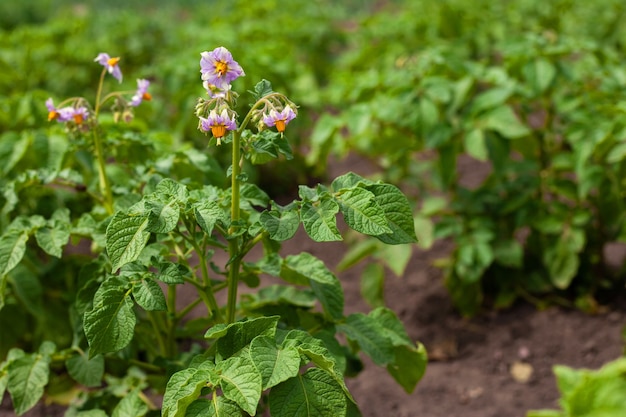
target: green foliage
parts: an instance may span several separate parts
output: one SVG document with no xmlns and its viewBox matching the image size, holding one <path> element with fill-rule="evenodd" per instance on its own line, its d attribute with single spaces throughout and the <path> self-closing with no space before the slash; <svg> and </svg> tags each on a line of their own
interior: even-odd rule
<svg viewBox="0 0 626 417">
<path fill-rule="evenodd" d="M 10 61 L 0 105 L 12 110 L 0 117 L 0 163 L 0 359 L 0 394 L 10 393 L 17 415 L 24 414 L 52 390 L 68 390 L 62 393 L 70 402 L 68 416 L 140 416 L 158 414 L 158 408 L 145 393 L 149 390 L 163 395 L 163 416 L 208 415 L 334 415 L 359 414 L 344 379 L 360 370 L 359 352 L 375 357 L 409 393 L 423 374 L 427 358 L 423 347 L 409 339 L 392 310 L 381 309 L 369 314 L 344 315 L 344 294 L 338 277 L 309 252 L 282 257 L 281 244 L 293 237 L 301 225 L 317 243 L 343 239 L 336 222 L 341 215 L 355 232 L 365 233 L 383 244 L 400 245 L 416 241 L 410 203 L 397 187 L 349 173 L 326 185 L 292 187 L 299 197 L 281 206 L 254 180 L 255 166 L 298 157 L 283 132 L 262 122 L 269 111 L 298 107 L 275 89 L 308 92 L 302 102 L 313 107 L 321 103 L 310 93 L 327 78 L 325 67 L 281 59 L 271 60 L 257 34 L 266 27 L 254 23 L 271 3 L 244 8 L 253 18 L 234 29 L 217 18 L 215 30 L 231 42 L 250 39 L 260 46 L 246 70 L 247 74 L 263 69 L 273 80 L 245 86 L 251 94 L 241 96 L 237 105 L 234 92 L 197 101 L 196 113 L 225 108 L 238 118 L 238 127 L 220 139 L 224 145 L 208 152 L 205 146 L 218 142 L 201 137 L 189 117 L 195 108 L 176 105 L 198 94 L 198 80 L 189 81 L 188 51 L 207 47 L 204 30 L 205 20 L 181 28 L 174 43 L 165 34 L 172 21 L 165 11 L 147 25 L 129 15 L 102 13 L 75 18 L 70 28 L 51 17 L 44 29 L 20 27 L 2 34 L 1 44 L 23 43 L 23 48 L 9 48 L 0 58 L 0 68 Z M 130 103 L 125 90 L 109 92 L 109 75 L 104 67 L 98 80 L 83 64 L 94 60 L 81 52 L 95 48 L 112 51 L 112 44 L 120 48 L 125 76 L 136 71 L 153 82 L 155 102 L 137 107 Z M 294 39 L 310 39 L 315 56 L 327 56 L 327 29 L 317 30 L 314 21 L 343 15 L 305 2 L 285 4 L 272 18 L 292 24 L 293 10 L 306 11 L 301 29 L 282 42 L 292 48 Z M 55 80 L 34 73 L 27 82 L 20 77 L 21 71 L 45 60 L 60 72 Z M 48 94 L 72 95 L 49 114 L 50 127 L 41 130 Z M 135 30 L 161 43 L 168 56 L 161 56 L 141 41 L 126 42 Z M 98 41 L 98 26 L 130 25 L 120 32 L 106 30 L 113 38 Z M 62 109 L 76 110 L 84 105 L 89 116 L 62 120 Z M 296 137 L 308 127 L 303 117 L 298 117 L 286 132 Z M 83 89 L 96 82 L 96 101 L 92 105 Z M 234 149 L 230 168 L 222 156 L 227 145 Z M 269 274 L 284 283 L 267 286 L 261 278 Z M 179 305 L 181 292 L 194 294 L 187 305 Z M 242 296 L 237 293 L 241 285 L 260 288 Z M 257 245 L 264 247 L 261 256 L 247 257 Z M 31 57 L 33 42 L 47 46 Z M 276 31 L 287 29 L 277 22 Z"/>
<path fill-rule="evenodd" d="M 621 358 L 607 364 L 600 369 L 595 371 L 582 369 L 578 370 L 563 366 L 555 366 L 554 368 L 561 397 L 559 401 L 562 410 L 542 410 L 530 411 L 526 416 L 531 417 L 565 417 L 576 416 L 587 417 L 598 416 L 615 417 L 623 415 L 626 411 L 626 359 Z"/>
<path fill-rule="evenodd" d="M 455 248 L 449 258 L 439 264 L 444 268 L 446 284 L 457 308 L 465 315 L 475 314 L 482 306 L 507 307 L 520 296 L 538 303 L 563 302 L 594 310 L 596 295 L 620 286 L 624 278 L 607 268 L 604 251 L 605 244 L 626 241 L 623 173 L 626 168 L 623 156 L 625 84 L 624 27 L 616 23 L 626 15 L 623 3 L 608 0 L 594 5 L 556 2 L 544 8 L 537 1 L 514 1 L 506 7 L 488 2 L 458 1 L 440 3 L 409 2 L 360 20 L 351 36 L 351 48 L 340 56 L 329 80 L 331 87 L 324 96 L 337 112 L 320 117 L 313 128 L 308 163 L 322 173 L 331 154 L 342 156 L 355 152 L 377 165 L 383 179 L 398 184 L 412 196 L 419 196 L 420 204 L 412 198 L 410 209 L 416 214 L 420 244 L 427 248 L 436 239 L 452 239 Z M 348 266 L 371 256 L 386 267 L 390 266 L 370 243 L 352 249 L 341 266 Z M 368 268 L 364 277 L 373 304 L 381 301 L 375 270 Z"/>
</svg>

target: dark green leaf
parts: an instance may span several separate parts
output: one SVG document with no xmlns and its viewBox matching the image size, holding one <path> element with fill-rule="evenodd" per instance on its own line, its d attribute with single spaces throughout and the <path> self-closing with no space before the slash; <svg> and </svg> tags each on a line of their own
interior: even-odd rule
<svg viewBox="0 0 626 417">
<path fill-rule="evenodd" d="M 346 222 L 353 230 L 369 235 L 373 236 L 385 234 L 391 234 L 394 232 L 389 228 L 387 219 L 384 211 L 377 202 L 373 193 L 363 188 L 357 187 L 356 188 L 348 189 L 343 192 L 339 198 L 340 208 Z"/>
<path fill-rule="evenodd" d="M 161 288 L 153 279 L 143 279 L 132 286 L 132 293 L 137 303 L 143 308 L 148 311 L 162 311 L 167 310 L 167 307 L 165 297 Z"/>
<path fill-rule="evenodd" d="M 11 396 L 14 410 L 18 416 L 23 414 L 35 405 L 39 401 L 43 394 L 45 385 L 47 385 L 49 376 L 49 368 L 50 356 L 37 353 L 33 353 L 19 358 L 10 362 L 8 369 L 8 375 L 7 388 Z"/>
<path fill-rule="evenodd" d="M 337 324 L 337 330 L 343 333 L 350 339 L 358 343 L 365 353 L 369 355 L 376 364 L 384 366 L 393 362 L 394 356 L 393 344 L 385 335 L 385 329 L 377 320 L 361 313 L 355 313 L 348 316 L 344 323 Z"/>
<path fill-rule="evenodd" d="M 254 338 L 250 345 L 250 358 L 258 370 L 262 377 L 262 389 L 265 390 L 297 375 L 300 367 L 300 355 L 297 349 L 292 347 L 283 348 L 276 346 L 275 339 L 265 336 L 261 336 Z"/>
<path fill-rule="evenodd" d="M 220 383 L 224 396 L 237 404 L 242 409 L 251 415 L 255 414 L 262 390 L 262 376 L 248 356 L 239 356 L 235 357 L 231 357 L 216 364 L 216 371 L 220 377 Z"/>
<path fill-rule="evenodd" d="M 122 212 L 117 212 L 109 224 L 106 231 L 106 248 L 112 264 L 112 270 L 116 271 L 122 266 L 137 259 L 148 241 L 150 234 L 146 229 L 149 223 L 149 217 L 147 214 L 135 216 L 130 216 Z"/>
<path fill-rule="evenodd" d="M 93 309 L 84 314 L 84 331 L 90 346 L 90 356 L 94 356 L 99 353 L 116 352 L 126 347 L 133 337 L 136 318 L 133 308 L 134 304 L 130 296 L 131 291 L 126 284 L 118 278 L 110 278 L 103 283 L 94 296 Z"/>
<path fill-rule="evenodd" d="M 386 244 L 394 244 L 413 243 L 417 241 L 411 207 L 405 195 L 395 186 L 388 184 L 371 184 L 364 187 L 375 195 L 374 199 L 382 209 L 388 225 L 392 232 L 374 236 Z"/>
<path fill-rule="evenodd" d="M 344 416 L 346 412 L 346 397 L 342 389 L 332 376 L 320 369 L 312 368 L 305 372 L 278 385 L 271 390 L 269 397 L 271 416 L 276 417 L 333 417 Z"/>
</svg>

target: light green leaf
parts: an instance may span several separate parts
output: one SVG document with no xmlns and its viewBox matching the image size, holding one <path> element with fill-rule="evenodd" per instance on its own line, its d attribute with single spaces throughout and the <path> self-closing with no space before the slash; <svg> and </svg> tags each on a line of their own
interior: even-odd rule
<svg viewBox="0 0 626 417">
<path fill-rule="evenodd" d="M 297 210 L 294 207 L 293 209 L 277 207 L 269 211 L 265 211 L 261 213 L 259 220 L 264 229 L 268 232 L 271 239 L 279 241 L 284 241 L 292 238 L 295 234 L 299 225 L 299 219 Z"/>
<path fill-rule="evenodd" d="M 96 387 L 101 385 L 104 372 L 105 363 L 103 355 L 97 355 L 90 359 L 86 354 L 78 353 L 77 354 L 67 359 L 65 363 L 69 374 L 74 380 L 87 387 Z"/>
<path fill-rule="evenodd" d="M 221 324 L 214 326 L 207 331 L 204 337 L 210 339 L 217 339 L 217 349 L 222 358 L 227 358 L 232 356 L 245 347 L 249 345 L 254 338 L 258 336 L 266 336 L 273 338 L 275 334 L 279 316 L 272 316 L 268 317 L 261 317 L 233 323 L 227 325 Z"/>
<path fill-rule="evenodd" d="M 473 129 L 467 133 L 464 137 L 464 148 L 466 153 L 476 159 L 480 161 L 487 161 L 488 157 L 489 157 L 484 134 L 484 131 L 480 129 Z"/>
<path fill-rule="evenodd" d="M 356 188 L 348 189 L 341 194 L 339 198 L 340 208 L 349 227 L 359 232 L 373 236 L 385 234 L 391 234 L 394 232 L 389 228 L 387 219 L 384 211 L 377 202 L 373 193 L 363 188 L 358 187 Z"/>
<path fill-rule="evenodd" d="M 483 119 L 483 128 L 494 130 L 504 137 L 510 139 L 515 139 L 527 136 L 530 132 L 529 128 L 524 124 L 520 120 L 511 108 L 507 105 L 503 105 L 492 110 L 485 114 Z"/>
<path fill-rule="evenodd" d="M 272 417 L 332 417 L 345 416 L 347 403 L 346 397 L 342 389 L 332 376 L 318 368 L 312 368 L 278 385 L 271 390 L 269 396 L 270 410 Z"/>
<path fill-rule="evenodd" d="M 541 94 L 549 87 L 553 80 L 556 73 L 555 67 L 545 58 L 540 58 L 527 63 L 523 68 L 523 72 L 527 82 L 531 85 L 536 94 Z"/>
<path fill-rule="evenodd" d="M 475 97 L 471 107 L 473 114 L 477 114 L 485 110 L 490 109 L 503 104 L 510 97 L 513 92 L 513 88 L 506 86 L 508 87 L 503 87 L 493 88 L 479 94 Z"/>
<path fill-rule="evenodd" d="M 224 211 L 219 205 L 218 201 L 208 200 L 202 200 L 194 205 L 194 212 L 196 221 L 201 228 L 207 235 L 211 235 L 214 227 L 218 222 L 225 225 L 227 221 Z"/>
<path fill-rule="evenodd" d="M 297 349 L 292 347 L 282 348 L 277 347 L 274 339 L 264 336 L 258 336 L 251 342 L 249 354 L 252 361 L 262 377 L 262 389 L 265 390 L 297 375 L 300 367 L 300 355 Z"/>
<path fill-rule="evenodd" d="M 362 298 L 371 306 L 373 307 L 384 306 L 384 283 L 385 277 L 383 264 L 378 263 L 371 263 L 366 266 L 361 276 L 360 287 Z"/>
<path fill-rule="evenodd" d="M 3 276 L 13 269 L 21 260 L 24 255 L 26 247 L 26 243 L 28 240 L 28 233 L 21 231 L 11 231 L 1 236 L 0 239 L 0 276 Z"/>
<path fill-rule="evenodd" d="M 126 347 L 133 337 L 136 318 L 133 308 L 134 304 L 130 296 L 130 290 L 120 278 L 109 278 L 100 287 L 94 296 L 93 309 L 84 314 L 84 331 L 90 346 L 90 356 L 94 356 L 99 353 L 116 352 Z"/>
<path fill-rule="evenodd" d="M 426 365 L 428 360 L 426 350 L 423 345 L 419 344 L 415 346 L 402 345 L 394 347 L 394 362 L 386 366 L 389 373 L 403 388 L 408 394 L 412 393 L 418 383 L 422 378 L 426 370 Z"/>
<path fill-rule="evenodd" d="M 626 142 L 622 142 L 616 144 L 606 156 L 606 162 L 609 164 L 614 164 L 618 163 L 623 160 L 626 156 Z"/>
<path fill-rule="evenodd" d="M 211 379 L 211 375 L 209 370 L 201 369 L 187 368 L 173 374 L 168 381 L 163 399 L 162 412 L 162 417 L 185 417 L 188 406 L 199 397 L 202 389 Z"/>
<path fill-rule="evenodd" d="M 403 277 L 407 266 L 413 255 L 413 246 L 404 244 L 406 245 L 380 245 L 382 246 L 376 254 L 375 257 L 385 264 L 397 277 Z"/>
<path fill-rule="evenodd" d="M 388 184 L 371 184 L 364 187 L 374 194 L 374 199 L 378 205 L 382 209 L 386 219 L 387 227 L 391 229 L 391 233 L 386 233 L 375 235 L 377 239 L 389 245 L 398 245 L 404 243 L 413 243 L 418 241 L 415 235 L 415 226 L 413 222 L 413 214 L 409 201 L 399 188 L 394 185 Z"/>
<path fill-rule="evenodd" d="M 122 212 L 117 212 L 108 226 L 106 232 L 106 249 L 112 263 L 112 270 L 116 271 L 125 264 L 136 260 L 147 243 L 150 233 L 146 231 L 149 221 L 149 216 L 146 214 L 135 216 L 130 216 Z"/>
<path fill-rule="evenodd" d="M 246 356 L 235 356 L 216 364 L 216 371 L 220 376 L 220 383 L 224 396 L 237 404 L 238 406 L 251 415 L 255 414 L 262 390 L 262 377 L 252 361 Z"/>
<path fill-rule="evenodd" d="M 339 206 L 335 201 L 328 199 L 323 199 L 318 203 L 304 202 L 300 211 L 300 217 L 306 232 L 313 240 L 318 242 L 339 241 L 343 239 L 336 225 L 336 215 L 339 210 Z"/>
<path fill-rule="evenodd" d="M 370 356 L 375 363 L 382 366 L 392 363 L 394 359 L 393 343 L 385 336 L 385 329 L 377 320 L 361 313 L 355 313 L 348 316 L 344 323 L 337 324 L 337 330 L 343 333 L 350 339 L 358 343 L 362 350 Z"/>
<path fill-rule="evenodd" d="M 228 399 L 223 396 L 214 395 L 212 399 L 201 398 L 190 404 L 186 411 L 185 417 L 242 417 L 242 410 L 237 405 L 237 404 Z"/>
<path fill-rule="evenodd" d="M 23 356 L 11 362 L 8 368 L 8 375 L 7 388 L 11 396 L 15 412 L 18 416 L 23 414 L 35 405 L 43 395 L 44 387 L 48 384 L 50 356 L 38 353 L 35 353 Z"/>
<path fill-rule="evenodd" d="M 139 388 L 136 388 L 124 396 L 113 410 L 112 417 L 143 417 L 149 410 L 148 405 L 143 401 L 139 395 L 141 391 Z"/>
<path fill-rule="evenodd" d="M 370 184 L 373 182 L 366 179 L 353 172 L 349 172 L 338 177 L 332 182 L 331 187 L 333 191 L 338 192 L 343 189 L 351 189 L 356 187 L 360 185 Z"/>
<path fill-rule="evenodd" d="M 144 309 L 148 311 L 163 311 L 167 309 L 165 297 L 161 288 L 153 279 L 143 279 L 139 282 L 134 284 L 132 288 L 132 293 L 137 303 Z"/>
</svg>

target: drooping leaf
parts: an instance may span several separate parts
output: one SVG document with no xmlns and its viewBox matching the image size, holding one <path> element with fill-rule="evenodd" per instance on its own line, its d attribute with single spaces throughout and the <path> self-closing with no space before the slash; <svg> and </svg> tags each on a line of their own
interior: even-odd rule
<svg viewBox="0 0 626 417">
<path fill-rule="evenodd" d="M 262 390 L 262 376 L 248 356 L 234 356 L 218 363 L 216 367 L 216 371 L 220 377 L 220 383 L 224 396 L 237 404 L 242 409 L 251 415 L 255 414 Z"/>
<path fill-rule="evenodd" d="M 332 272 L 325 266 L 323 262 L 307 252 L 303 252 L 296 255 L 291 255 L 285 258 L 281 272 L 281 277 L 286 280 L 298 284 L 309 284 L 320 302 L 325 312 L 332 319 L 338 320 L 343 317 L 344 299 L 343 291 L 340 282 Z"/>
<path fill-rule="evenodd" d="M 105 363 L 103 355 L 96 355 L 90 359 L 86 354 L 78 353 L 77 354 L 67 359 L 65 363 L 69 374 L 74 380 L 87 387 L 95 387 L 101 385 L 104 372 Z"/>
<path fill-rule="evenodd" d="M 310 368 L 304 374 L 300 374 L 272 388 L 269 396 L 270 410 L 272 417 L 331 417 L 344 416 L 346 412 L 347 401 L 341 386 L 326 372 L 318 368 Z"/>
<path fill-rule="evenodd" d="M 112 264 L 112 270 L 116 271 L 122 266 L 137 259 L 148 241 L 150 234 L 146 229 L 149 223 L 149 218 L 148 214 L 134 216 L 130 216 L 122 212 L 117 212 L 109 224 L 106 231 L 106 248 Z"/>
<path fill-rule="evenodd" d="M 426 370 L 426 365 L 428 360 L 426 351 L 423 345 L 417 343 L 417 346 L 402 345 L 394 347 L 394 362 L 386 366 L 389 373 L 408 394 L 412 393 L 418 383 L 422 378 Z"/>
<path fill-rule="evenodd" d="M 391 341 L 384 335 L 385 331 L 384 327 L 375 319 L 360 313 L 353 313 L 347 317 L 344 323 L 337 324 L 337 330 L 343 333 L 350 339 L 358 343 L 361 348 L 377 364 L 383 366 L 393 362 L 394 356 L 393 345 Z"/>
<path fill-rule="evenodd" d="M 85 313 L 83 322 L 85 334 L 90 346 L 90 356 L 94 356 L 99 353 L 116 352 L 126 347 L 133 337 L 136 318 L 133 308 L 133 302 L 130 296 L 131 291 L 126 283 L 119 278 L 109 278 L 103 283 L 94 296 L 93 309 Z"/>
<path fill-rule="evenodd" d="M 266 336 L 259 336 L 252 340 L 250 347 L 250 358 L 258 370 L 262 377 L 262 389 L 265 390 L 274 386 L 281 382 L 293 377 L 297 375 L 300 367 L 300 355 L 297 349 L 291 347 L 283 348 L 276 346 L 275 340 Z"/>
</svg>

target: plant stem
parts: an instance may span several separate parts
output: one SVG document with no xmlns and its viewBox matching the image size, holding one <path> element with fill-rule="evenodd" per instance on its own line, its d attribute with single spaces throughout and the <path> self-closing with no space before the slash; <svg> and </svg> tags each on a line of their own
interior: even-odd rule
<svg viewBox="0 0 626 417">
<path fill-rule="evenodd" d="M 98 117 L 101 104 L 100 100 L 104 78 L 106 74 L 106 67 L 101 74 L 98 86 L 94 113 L 95 125 L 93 129 L 93 136 L 95 152 L 98 165 L 99 183 L 101 192 L 103 196 L 103 204 L 108 214 L 113 214 L 113 200 L 110 185 L 105 171 L 106 165 L 105 159 L 103 153 L 102 143 L 98 131 Z"/>
<path fill-rule="evenodd" d="M 147 314 L 150 322 L 153 328 L 155 336 L 157 339 L 158 346 L 162 356 L 167 357 L 167 349 L 163 338 L 159 326 L 156 321 L 155 316 L 156 312 L 148 311 Z"/>
<path fill-rule="evenodd" d="M 168 356 L 173 358 L 176 354 L 175 333 L 176 327 L 178 323 L 176 316 L 176 299 L 177 287 L 173 283 L 168 286 L 167 302 L 168 324 Z"/>
<path fill-rule="evenodd" d="M 239 248 L 239 238 L 231 236 L 236 233 L 237 224 L 240 218 L 240 185 L 239 181 L 240 169 L 240 148 L 241 130 L 237 130 L 233 132 L 232 151 L 231 191 L 231 225 L 229 229 L 229 236 L 228 244 L 230 261 L 228 280 L 227 324 L 234 322 L 237 297 L 237 293 L 240 263 Z"/>
</svg>

